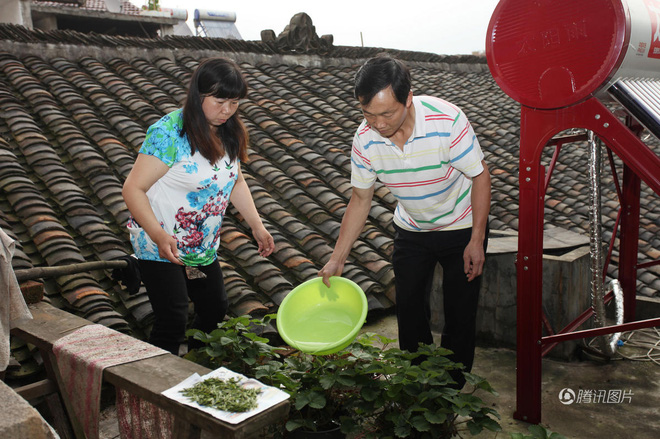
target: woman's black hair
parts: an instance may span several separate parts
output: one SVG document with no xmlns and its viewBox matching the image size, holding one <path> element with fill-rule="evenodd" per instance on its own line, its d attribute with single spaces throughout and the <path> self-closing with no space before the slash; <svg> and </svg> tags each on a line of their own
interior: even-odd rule
<svg viewBox="0 0 660 439">
<path fill-rule="evenodd" d="M 202 107 L 202 100 L 207 96 L 225 99 L 244 99 L 247 95 L 247 84 L 236 62 L 223 58 L 211 58 L 203 61 L 193 73 L 183 110 L 183 125 L 180 136 L 188 135 L 192 155 L 198 150 L 210 163 L 216 163 L 226 152 L 232 162 L 239 158 L 242 162 L 247 160 L 247 153 L 248 133 L 237 111 L 213 133 L 205 116 Z"/>
<path fill-rule="evenodd" d="M 366 61 L 358 71 L 355 77 L 355 97 L 359 100 L 362 105 L 368 105 L 376 94 L 389 86 L 393 88 L 394 95 L 397 101 L 405 105 L 411 88 L 411 77 L 409 68 L 402 62 L 387 55 L 380 55 Z"/>
</svg>

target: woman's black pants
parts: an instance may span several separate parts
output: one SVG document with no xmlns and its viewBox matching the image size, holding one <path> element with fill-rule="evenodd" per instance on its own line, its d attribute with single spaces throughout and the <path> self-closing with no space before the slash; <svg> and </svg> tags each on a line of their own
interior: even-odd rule
<svg viewBox="0 0 660 439">
<path fill-rule="evenodd" d="M 184 341 L 188 318 L 189 300 L 193 302 L 195 315 L 192 327 L 209 333 L 218 327 L 218 323 L 222 322 L 227 311 L 228 303 L 221 270 L 218 260 L 207 266 L 196 267 L 205 274 L 206 278 L 189 280 L 186 275 L 185 267 L 166 262 L 139 260 L 141 276 L 154 312 L 155 319 L 149 339 L 150 343 L 177 355 L 179 350 L 179 345 Z"/>
</svg>

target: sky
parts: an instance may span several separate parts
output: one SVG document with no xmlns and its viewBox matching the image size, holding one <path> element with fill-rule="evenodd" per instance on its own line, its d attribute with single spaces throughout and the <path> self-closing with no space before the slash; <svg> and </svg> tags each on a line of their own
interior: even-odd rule
<svg viewBox="0 0 660 439">
<path fill-rule="evenodd" d="M 377 47 L 435 53 L 443 55 L 469 54 L 484 51 L 488 22 L 499 0 L 406 0 L 394 2 L 343 0 L 231 0 L 159 0 L 162 8 L 182 8 L 188 10 L 189 26 L 194 30 L 192 19 L 195 8 L 236 13 L 236 26 L 244 40 L 260 40 L 261 30 L 271 29 L 279 36 L 295 13 L 304 12 L 310 16 L 318 35 L 333 34 L 335 45 Z M 129 0 L 139 7 L 147 4 L 147 0 Z"/>
</svg>

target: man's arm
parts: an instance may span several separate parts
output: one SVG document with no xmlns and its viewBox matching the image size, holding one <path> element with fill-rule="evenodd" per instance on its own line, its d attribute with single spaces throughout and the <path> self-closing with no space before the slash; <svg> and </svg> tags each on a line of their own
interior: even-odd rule
<svg viewBox="0 0 660 439">
<path fill-rule="evenodd" d="M 464 251 L 464 268 L 468 281 L 471 281 L 482 274 L 485 261 L 485 257 L 483 246 L 490 208 L 491 194 L 491 179 L 486 163 L 482 159 L 483 172 L 477 176 L 472 178 L 472 190 L 471 194 L 472 214 L 473 223 L 471 239 Z"/>
<path fill-rule="evenodd" d="M 367 217 L 371 207 L 371 203 L 374 191 L 374 187 L 367 189 L 360 189 L 353 186 L 351 198 L 342 220 L 339 236 L 333 252 L 330 259 L 326 264 L 319 272 L 319 276 L 323 277 L 323 282 L 330 288 L 329 278 L 332 276 L 340 276 L 347 258 L 355 241 L 363 230 Z"/>
</svg>

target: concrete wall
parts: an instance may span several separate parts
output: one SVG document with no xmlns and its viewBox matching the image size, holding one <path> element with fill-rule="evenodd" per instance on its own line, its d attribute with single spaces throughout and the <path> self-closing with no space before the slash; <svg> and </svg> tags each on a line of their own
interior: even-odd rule
<svg viewBox="0 0 660 439">
<path fill-rule="evenodd" d="M 507 238 L 509 242 L 504 246 L 493 245 L 498 238 L 489 239 L 489 249 L 482 281 L 478 312 L 477 335 L 479 345 L 502 346 L 516 348 L 516 313 L 517 281 L 515 262 L 516 254 L 513 244 L 518 241 Z M 543 303 L 546 314 L 555 332 L 560 330 L 591 306 L 590 279 L 590 256 L 589 245 L 570 250 L 559 256 L 544 255 L 543 270 Z M 431 315 L 432 329 L 440 334 L 444 323 L 442 300 L 442 268 L 437 266 L 431 300 Z M 550 356 L 567 359 L 573 356 L 577 348 L 578 341 L 568 341 L 559 344 L 550 352 Z M 490 247 L 496 247 L 491 252 Z"/>
<path fill-rule="evenodd" d="M 0 0 L 0 23 L 7 23 L 23 25 L 31 29 L 32 23 L 30 9 L 30 0 Z"/>
<path fill-rule="evenodd" d="M 57 18 L 53 15 L 44 14 L 34 15 L 33 22 L 34 28 L 44 31 L 48 31 L 57 30 Z"/>
</svg>

